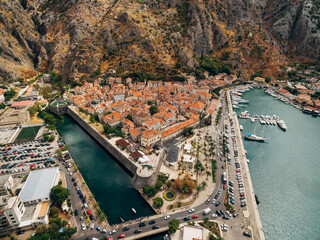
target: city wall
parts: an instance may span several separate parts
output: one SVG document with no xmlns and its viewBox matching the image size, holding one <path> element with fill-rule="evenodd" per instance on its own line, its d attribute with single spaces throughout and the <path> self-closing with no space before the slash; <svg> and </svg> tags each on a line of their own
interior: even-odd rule
<svg viewBox="0 0 320 240">
<path fill-rule="evenodd" d="M 146 176 L 139 174 L 141 167 L 140 165 L 136 164 L 129 159 L 121 153 L 121 151 L 111 144 L 106 137 L 102 135 L 93 127 L 77 114 L 72 108 L 68 105 L 66 113 L 74 119 L 81 127 L 105 149 L 124 167 L 133 175 L 132 182 L 133 188 L 137 189 L 141 188 L 146 185 L 154 185 L 156 182 L 158 173 L 160 168 L 159 163 L 155 170 L 150 175 Z"/>
</svg>

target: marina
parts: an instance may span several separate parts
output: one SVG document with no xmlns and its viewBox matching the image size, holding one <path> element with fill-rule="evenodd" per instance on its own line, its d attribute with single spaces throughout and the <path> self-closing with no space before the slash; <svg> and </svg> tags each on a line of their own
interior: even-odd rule
<svg viewBox="0 0 320 240">
<path fill-rule="evenodd" d="M 320 145 L 320 127 L 318 118 L 313 118 L 270 96 L 261 89 L 254 89 L 251 91 L 244 93 L 242 97 L 250 102 L 246 111 L 260 115 L 267 115 L 272 116 L 275 114 L 284 121 L 290 131 L 279 131 L 278 128 L 272 128 L 265 124 L 263 125 L 256 121 L 253 123 L 244 118 L 239 118 L 239 122 L 243 127 L 246 132 L 253 133 L 258 136 L 263 136 L 272 140 L 265 144 L 254 141 L 244 141 L 244 146 L 247 151 L 246 157 L 250 160 L 249 166 L 255 194 L 257 195 L 259 202 L 258 206 L 263 228 L 265 234 L 265 238 L 269 240 L 285 240 L 300 239 L 317 240 L 320 233 L 318 225 L 319 215 L 315 213 L 320 211 L 320 180 L 318 170 L 320 166 L 319 159 L 320 150 L 318 146 Z M 235 109 L 238 115 L 242 112 L 240 109 Z"/>
<path fill-rule="evenodd" d="M 256 121 L 257 121 L 262 125 L 267 125 L 274 126 L 278 125 L 281 130 L 286 131 L 287 129 L 287 127 L 284 121 L 279 119 L 280 118 L 276 115 L 271 116 L 267 115 L 260 115 L 260 116 L 256 114 L 252 117 L 251 117 L 249 112 L 247 110 L 243 112 L 241 112 L 238 116 L 239 118 L 244 119 L 250 119 L 251 123 L 253 123 Z"/>
<path fill-rule="evenodd" d="M 264 92 L 269 95 L 283 102 L 284 103 L 292 106 L 306 114 L 313 115 L 311 116 L 316 117 L 320 116 L 320 111 L 309 106 L 304 106 L 298 103 L 294 100 L 295 96 L 293 95 L 289 95 L 289 96 L 281 94 L 280 88 L 278 88 L 270 86 L 261 86 L 253 84 L 245 87 L 240 88 L 242 89 L 233 90 L 231 95 L 232 99 L 232 107 L 234 110 L 248 107 L 249 101 L 242 98 L 243 94 L 246 92 L 255 88 L 260 88 L 264 89 Z M 263 124 L 267 124 L 266 120 L 262 120 Z"/>
</svg>

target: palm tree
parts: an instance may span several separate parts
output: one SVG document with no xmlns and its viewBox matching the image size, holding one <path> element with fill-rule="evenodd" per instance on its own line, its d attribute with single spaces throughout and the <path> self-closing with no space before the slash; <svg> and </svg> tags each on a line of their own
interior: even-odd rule
<svg viewBox="0 0 320 240">
<path fill-rule="evenodd" d="M 207 186 L 207 183 L 206 182 L 202 182 L 201 184 L 203 188 Z"/>
<path fill-rule="evenodd" d="M 181 190 L 183 193 L 187 193 L 189 191 L 188 187 L 184 184 L 181 189 Z"/>
<path fill-rule="evenodd" d="M 197 184 L 196 189 L 197 193 L 199 193 L 202 189 L 202 187 L 198 185 Z"/>
<path fill-rule="evenodd" d="M 211 176 L 211 172 L 210 171 L 206 171 L 207 177 L 207 181 L 208 179 L 208 177 Z"/>
</svg>

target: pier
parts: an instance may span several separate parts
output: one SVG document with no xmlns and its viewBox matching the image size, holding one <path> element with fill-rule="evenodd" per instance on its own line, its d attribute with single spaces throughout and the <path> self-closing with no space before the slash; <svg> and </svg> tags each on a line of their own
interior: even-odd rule
<svg viewBox="0 0 320 240">
<path fill-rule="evenodd" d="M 265 116 L 263 115 L 259 116 L 256 114 L 252 117 L 248 111 L 243 111 L 245 112 L 241 112 L 238 116 L 238 118 L 247 119 L 249 119 L 252 123 L 256 121 L 257 121 L 262 125 L 267 125 L 274 126 L 278 125 L 280 129 L 285 130 L 286 130 L 286 127 L 284 121 L 279 119 L 279 117 L 275 115 L 271 116 Z"/>
</svg>

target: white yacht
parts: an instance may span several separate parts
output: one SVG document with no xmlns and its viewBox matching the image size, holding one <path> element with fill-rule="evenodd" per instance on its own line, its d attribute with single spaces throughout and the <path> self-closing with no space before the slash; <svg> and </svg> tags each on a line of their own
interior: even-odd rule
<svg viewBox="0 0 320 240">
<path fill-rule="evenodd" d="M 278 120 L 277 123 L 280 128 L 284 131 L 288 130 L 287 129 L 287 127 L 284 121 L 282 120 Z"/>
</svg>

